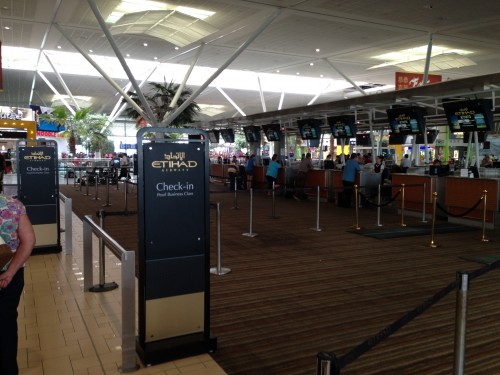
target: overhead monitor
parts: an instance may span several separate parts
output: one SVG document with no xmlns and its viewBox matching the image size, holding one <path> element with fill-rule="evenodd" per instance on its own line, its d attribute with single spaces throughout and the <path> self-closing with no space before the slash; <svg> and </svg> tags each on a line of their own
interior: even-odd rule
<svg viewBox="0 0 500 375">
<path fill-rule="evenodd" d="M 483 131 L 479 131 L 477 132 L 478 136 L 478 143 L 482 143 L 486 142 L 487 136 L 487 132 Z M 463 142 L 465 143 L 469 143 L 469 140 L 471 136 L 474 143 L 474 133 L 472 132 L 464 132 L 463 135 Z"/>
<path fill-rule="evenodd" d="M 409 134 L 417 134 L 422 133 L 425 129 L 425 120 L 426 110 L 422 107 L 413 106 L 409 107 L 390 108 L 386 110 L 389 122 L 392 132 L 396 133 Z"/>
<path fill-rule="evenodd" d="M 407 141 L 408 135 L 406 134 L 390 132 L 389 135 L 389 145 L 400 145 L 409 143 Z"/>
<path fill-rule="evenodd" d="M 357 128 L 355 122 L 355 117 L 351 115 L 346 115 L 342 116 L 336 116 L 328 117 L 327 120 L 332 132 L 333 137 L 339 139 L 345 139 L 354 138 L 356 134 Z"/>
<path fill-rule="evenodd" d="M 209 130 L 208 132 L 208 136 L 210 143 L 215 143 L 213 144 L 219 143 L 219 141 L 220 137 L 219 130 Z"/>
<path fill-rule="evenodd" d="M 298 125 L 301 137 L 304 140 L 313 140 L 320 139 L 321 131 L 320 127 L 321 125 L 321 121 L 316 119 L 306 119 L 302 120 L 297 120 Z"/>
<path fill-rule="evenodd" d="M 278 141 L 280 141 L 282 136 L 281 128 L 280 124 L 276 123 L 277 124 L 270 124 L 262 125 L 262 129 L 266 137 L 269 142 Z"/>
<path fill-rule="evenodd" d="M 256 142 L 260 142 L 261 138 L 260 133 L 260 128 L 256 126 L 247 126 L 242 128 L 247 142 L 251 143 Z"/>
<path fill-rule="evenodd" d="M 372 144 L 371 139 L 371 135 L 368 133 L 360 133 L 356 134 L 356 145 L 359 146 L 363 146 L 370 147 Z"/>
<path fill-rule="evenodd" d="M 452 101 L 442 103 L 451 132 L 454 132 L 487 131 L 492 129 L 493 125 L 493 105 L 491 99 L 476 99 L 470 100 L 452 102 Z"/>
<path fill-rule="evenodd" d="M 426 130 L 427 136 L 427 144 L 434 144 L 436 139 L 439 132 L 439 130 L 432 129 L 428 129 Z M 422 133 L 417 135 L 416 136 L 416 144 L 425 144 L 424 139 L 424 134 Z"/>
<path fill-rule="evenodd" d="M 220 129 L 220 134 L 225 142 L 228 143 L 234 143 L 235 139 L 235 137 L 233 129 L 227 128 L 223 129 Z"/>
</svg>

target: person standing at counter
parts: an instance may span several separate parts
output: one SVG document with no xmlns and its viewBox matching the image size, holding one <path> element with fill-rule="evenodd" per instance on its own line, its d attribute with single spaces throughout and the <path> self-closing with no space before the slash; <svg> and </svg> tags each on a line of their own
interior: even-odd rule
<svg viewBox="0 0 500 375">
<path fill-rule="evenodd" d="M 294 195 L 294 199 L 299 200 L 307 199 L 303 190 L 305 186 L 308 171 L 314 168 L 313 167 L 311 157 L 311 153 L 307 153 L 305 157 L 301 161 L 298 171 L 297 176 L 295 181 L 296 191 Z"/>
<path fill-rule="evenodd" d="M 408 168 L 411 166 L 411 162 L 408 154 L 405 154 L 402 160 L 401 161 L 400 166 L 402 169 L 403 173 L 407 173 Z"/>
<path fill-rule="evenodd" d="M 275 187 L 276 185 L 276 181 L 278 174 L 279 168 L 282 166 L 277 162 L 278 156 L 279 155 L 275 154 L 274 154 L 271 159 L 267 168 L 266 177 L 268 184 L 268 190 L 272 190 L 274 185 Z M 271 195 L 271 191 L 268 191 L 268 195 Z"/>
<path fill-rule="evenodd" d="M 383 183 L 385 176 L 387 174 L 385 171 L 385 165 L 383 156 L 376 156 L 376 161 L 374 165 L 373 166 L 373 172 L 378 173 L 380 173 L 381 177 L 381 182 Z"/>
<path fill-rule="evenodd" d="M 339 205 L 346 207 L 350 207 L 353 194 L 353 190 L 357 171 L 358 173 L 361 169 L 359 164 L 357 160 L 357 154 L 353 153 L 349 159 L 347 160 L 343 169 L 342 177 L 343 191 L 343 202 L 339 200 Z"/>
</svg>

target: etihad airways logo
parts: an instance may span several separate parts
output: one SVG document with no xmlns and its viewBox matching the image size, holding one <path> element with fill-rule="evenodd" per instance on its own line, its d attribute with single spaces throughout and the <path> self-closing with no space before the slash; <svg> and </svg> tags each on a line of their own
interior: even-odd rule
<svg viewBox="0 0 500 375">
<path fill-rule="evenodd" d="M 186 160 L 186 156 L 185 152 L 180 152 L 172 153 L 164 154 L 164 160 L 153 161 L 151 164 L 151 168 L 160 169 L 166 172 L 178 172 L 187 171 L 190 169 L 197 167 L 197 161 L 191 160 Z"/>
<path fill-rule="evenodd" d="M 40 152 L 33 152 L 29 155 L 26 155 L 25 154 L 24 159 L 29 161 L 44 160 L 51 160 L 51 156 L 49 155 L 44 155 L 44 152 L 42 151 L 38 151 Z"/>
</svg>

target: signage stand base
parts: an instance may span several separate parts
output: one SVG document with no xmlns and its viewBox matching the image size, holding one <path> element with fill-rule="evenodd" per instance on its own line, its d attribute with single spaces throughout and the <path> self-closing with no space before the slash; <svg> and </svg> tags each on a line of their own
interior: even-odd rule
<svg viewBox="0 0 500 375">
<path fill-rule="evenodd" d="M 136 350 L 140 359 L 145 366 L 158 364 L 178 359 L 210 352 L 214 352 L 217 348 L 217 338 L 212 336 L 207 340 L 204 339 L 204 333 L 199 333 L 182 336 L 146 343 L 142 347 L 138 340 L 136 342 Z"/>
</svg>

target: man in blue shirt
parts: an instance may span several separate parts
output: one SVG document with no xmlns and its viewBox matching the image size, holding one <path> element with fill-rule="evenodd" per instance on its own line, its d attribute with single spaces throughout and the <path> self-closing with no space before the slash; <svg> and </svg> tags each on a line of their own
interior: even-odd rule
<svg viewBox="0 0 500 375">
<path fill-rule="evenodd" d="M 351 203 L 356 176 L 356 173 L 360 171 L 360 166 L 358 162 L 356 153 L 353 153 L 349 159 L 347 160 L 343 170 L 342 177 L 343 188 L 344 202 L 339 201 L 339 205 L 345 206 L 346 207 L 350 207 Z"/>
<path fill-rule="evenodd" d="M 251 189 L 252 187 L 253 176 L 255 161 L 255 154 L 251 154 L 249 158 L 248 159 L 246 166 L 247 184 L 247 189 Z"/>
</svg>

